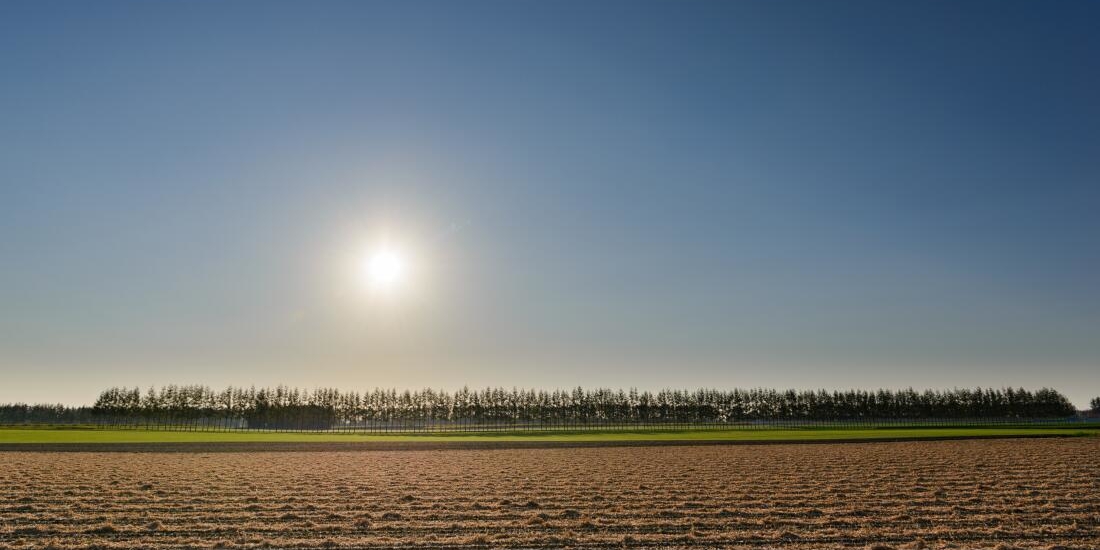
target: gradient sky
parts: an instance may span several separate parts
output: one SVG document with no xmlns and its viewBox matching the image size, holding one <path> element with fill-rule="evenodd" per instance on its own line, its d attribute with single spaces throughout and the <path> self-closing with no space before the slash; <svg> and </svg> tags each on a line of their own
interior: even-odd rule
<svg viewBox="0 0 1100 550">
<path fill-rule="evenodd" d="M 1093 2 L 753 2 L 12 2 L 0 5 L 0 400 L 90 402 L 103 386 L 179 383 L 381 387 L 535 386 L 848 388 L 857 387 L 1053 386 L 1082 406 L 1100 391 L 1100 6 Z M 401 291 L 382 300 L 351 283 L 351 260 L 384 237 L 404 247 L 415 275 Z"/>
</svg>

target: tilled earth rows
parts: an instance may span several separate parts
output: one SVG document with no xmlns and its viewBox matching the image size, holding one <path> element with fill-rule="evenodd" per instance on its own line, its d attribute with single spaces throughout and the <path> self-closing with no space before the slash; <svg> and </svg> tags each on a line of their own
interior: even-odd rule
<svg viewBox="0 0 1100 550">
<path fill-rule="evenodd" d="M 1100 439 L 1018 440 L 807 445 L 332 452 L 170 453 L 96 453 L 0 452 L 0 548 L 307 548 L 482 547 L 555 548 L 563 547 L 836 548 L 896 549 L 911 548 L 1100 548 Z"/>
</svg>

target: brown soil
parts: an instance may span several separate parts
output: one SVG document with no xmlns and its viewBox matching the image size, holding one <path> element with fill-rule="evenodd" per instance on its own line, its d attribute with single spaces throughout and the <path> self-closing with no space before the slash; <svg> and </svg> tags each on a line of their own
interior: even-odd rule
<svg viewBox="0 0 1100 550">
<path fill-rule="evenodd" d="M 1014 440 L 751 446 L 700 446 L 343 452 L 94 453 L 8 452 L 0 454 L 0 548 L 391 548 L 398 547 L 527 548 L 594 547 L 859 549 L 1018 548 L 1100 549 L 1100 439 Z"/>
</svg>

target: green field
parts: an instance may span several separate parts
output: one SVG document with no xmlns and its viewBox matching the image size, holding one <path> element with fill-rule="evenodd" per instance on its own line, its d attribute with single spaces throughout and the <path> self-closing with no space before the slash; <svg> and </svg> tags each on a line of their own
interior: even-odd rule
<svg viewBox="0 0 1100 550">
<path fill-rule="evenodd" d="M 407 435 L 389 435 L 314 433 L 226 432 L 202 432 L 84 429 L 34 429 L 8 428 L 0 429 L 0 444 L 85 443 L 162 443 L 251 442 L 407 442 L 411 443 L 540 441 L 551 442 L 678 441 L 788 441 L 932 439 L 938 438 L 1037 437 L 1063 436 L 1067 437 L 1098 436 L 1100 429 L 1085 427 L 985 427 L 981 428 L 889 428 L 867 429 L 787 429 L 650 431 L 508 432 L 471 433 L 446 433 Z"/>
</svg>

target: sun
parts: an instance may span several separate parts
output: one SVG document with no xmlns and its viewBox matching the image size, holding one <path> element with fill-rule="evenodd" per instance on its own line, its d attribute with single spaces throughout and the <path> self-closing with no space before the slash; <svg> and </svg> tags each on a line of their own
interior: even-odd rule
<svg viewBox="0 0 1100 550">
<path fill-rule="evenodd" d="M 363 262 L 362 271 L 365 282 L 372 288 L 378 290 L 389 291 L 400 285 L 406 277 L 406 262 L 400 251 L 388 247 L 375 250 L 367 254 Z"/>
</svg>

